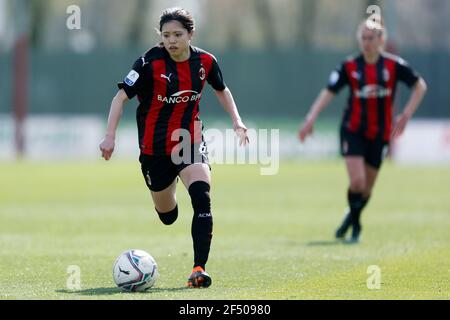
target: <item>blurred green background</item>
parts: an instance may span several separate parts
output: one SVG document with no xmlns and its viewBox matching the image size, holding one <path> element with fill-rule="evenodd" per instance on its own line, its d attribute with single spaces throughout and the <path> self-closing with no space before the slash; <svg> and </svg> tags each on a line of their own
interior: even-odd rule
<svg viewBox="0 0 450 320">
<path fill-rule="evenodd" d="M 243 116 L 247 118 L 260 117 L 277 117 L 300 121 L 321 88 L 325 86 L 330 71 L 348 55 L 358 51 L 355 32 L 358 23 L 370 15 L 365 12 L 369 4 L 380 5 L 388 30 L 387 50 L 400 55 L 422 74 L 429 84 L 429 92 L 417 113 L 418 117 L 437 118 L 450 117 L 450 92 L 447 87 L 450 82 L 450 21 L 447 16 L 450 11 L 450 2 L 443 0 L 399 0 L 391 1 L 273 0 L 217 1 L 195 0 L 179 1 L 133 0 L 125 2 L 117 0 L 0 0 L 0 91 L 1 101 L 0 114 L 9 114 L 13 108 L 14 56 L 16 41 L 25 34 L 28 40 L 28 85 L 24 92 L 28 98 L 28 111 L 32 114 L 91 114 L 107 116 L 110 101 L 117 89 L 115 84 L 127 74 L 133 63 L 145 50 L 160 41 L 154 29 L 158 25 L 160 12 L 169 6 L 181 6 L 191 11 L 196 19 L 197 28 L 193 44 L 213 53 L 218 58 L 227 83 L 234 95 Z M 202 114 L 207 117 L 221 117 L 226 116 L 208 88 L 201 103 Z M 323 115 L 334 120 L 341 114 L 348 93 L 343 91 Z M 81 29 L 69 30 L 66 23 L 71 14 L 66 11 L 70 5 L 79 6 L 81 15 Z M 400 86 L 396 107 L 402 107 L 409 91 Z M 134 108 L 126 108 L 125 118 L 134 118 Z"/>
</svg>

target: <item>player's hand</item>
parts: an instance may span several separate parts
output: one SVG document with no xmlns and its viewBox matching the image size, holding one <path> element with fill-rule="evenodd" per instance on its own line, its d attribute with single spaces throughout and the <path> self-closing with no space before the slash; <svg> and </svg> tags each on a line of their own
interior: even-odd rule
<svg viewBox="0 0 450 320">
<path fill-rule="evenodd" d="M 410 117 L 404 113 L 402 113 L 396 117 L 393 129 L 391 138 L 394 139 L 399 138 L 397 137 L 401 136 L 405 129 L 408 121 L 409 121 Z"/>
<path fill-rule="evenodd" d="M 105 160 L 109 160 L 114 150 L 115 144 L 115 139 L 109 136 L 105 136 L 105 137 L 102 141 L 99 146 L 101 153 L 102 151 L 102 156 Z"/>
<path fill-rule="evenodd" d="M 307 137 L 313 133 L 313 129 L 314 121 L 311 119 L 306 119 L 299 130 L 299 138 L 302 143 L 305 141 L 306 137 Z"/>
<path fill-rule="evenodd" d="M 240 146 L 244 145 L 244 146 L 248 144 L 249 143 L 249 139 L 247 133 L 247 129 L 241 119 L 238 119 L 233 122 L 233 128 L 239 138 L 239 144 Z"/>
</svg>

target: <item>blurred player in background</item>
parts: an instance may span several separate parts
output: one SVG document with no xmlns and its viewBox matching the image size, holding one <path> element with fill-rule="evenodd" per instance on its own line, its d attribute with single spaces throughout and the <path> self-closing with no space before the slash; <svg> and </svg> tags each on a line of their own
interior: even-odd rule
<svg viewBox="0 0 450 320">
<path fill-rule="evenodd" d="M 408 122 L 424 97 L 426 90 L 426 82 L 401 58 L 383 51 L 386 40 L 386 31 L 382 19 L 377 21 L 369 20 L 360 23 L 357 32 L 357 38 L 361 52 L 354 56 L 348 58 L 335 70 L 331 73 L 327 88 L 322 90 L 310 109 L 299 131 L 299 137 L 302 143 L 313 131 L 313 126 L 320 113 L 332 100 L 337 93 L 347 84 L 350 88 L 350 93 L 340 128 L 340 151 L 345 160 L 350 185 L 347 193 L 349 209 L 341 225 L 337 230 L 335 236 L 339 239 L 343 239 L 348 229 L 352 226 L 351 242 L 358 242 L 361 230 L 360 216 L 362 211 L 369 201 L 381 165 L 391 140 L 402 134 Z M 398 80 L 404 82 L 412 91 L 409 99 L 401 114 L 397 116 L 393 125 L 393 104 Z"/>
<path fill-rule="evenodd" d="M 180 8 L 172 8 L 164 11 L 160 18 L 159 29 L 162 40 L 160 44 L 152 48 L 136 60 L 129 74 L 118 85 L 120 89 L 112 101 L 105 138 L 99 146 L 104 158 L 109 160 L 114 150 L 116 132 L 125 102 L 137 95 L 140 103 L 137 109 L 137 122 L 139 138 L 141 169 L 160 219 L 166 226 L 174 223 L 178 215 L 178 209 L 176 197 L 176 185 L 179 176 L 189 193 L 194 211 L 191 233 L 193 239 L 194 259 L 194 268 L 188 279 L 188 287 L 209 287 L 212 279 L 204 270 L 209 255 L 213 225 L 211 210 L 210 189 L 211 178 L 209 165 L 199 117 L 199 104 L 202 90 L 206 81 L 212 86 L 219 101 L 231 117 L 234 129 L 239 136 L 241 144 L 248 144 L 247 129 L 241 119 L 231 93 L 225 84 L 218 63 L 214 56 L 201 49 L 191 46 L 194 29 L 194 20 L 190 13 Z M 180 144 L 187 141 L 188 148 L 179 148 Z M 174 161 L 181 156 L 183 161 Z M 188 133 L 188 138 L 181 133 Z"/>
</svg>

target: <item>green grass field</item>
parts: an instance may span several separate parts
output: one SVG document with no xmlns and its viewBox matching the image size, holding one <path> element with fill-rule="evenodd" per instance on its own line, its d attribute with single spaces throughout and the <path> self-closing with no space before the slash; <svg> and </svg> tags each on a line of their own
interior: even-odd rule
<svg viewBox="0 0 450 320">
<path fill-rule="evenodd" d="M 185 283 L 192 266 L 192 247 L 190 228 L 192 211 L 187 193 L 180 182 L 178 192 L 180 216 L 173 226 L 163 226 L 157 218 L 137 163 L 113 160 L 109 162 L 36 164 L 26 163 L 0 163 L 0 299 L 403 299 L 450 299 L 450 167 L 399 167 L 390 163 L 385 163 L 372 200 L 363 216 L 362 243 L 354 245 L 334 242 L 333 234 L 344 213 L 347 178 L 342 161 L 314 163 L 282 163 L 279 174 L 274 176 L 260 176 L 258 166 L 213 166 L 213 191 L 214 237 L 207 270 L 213 278 L 213 285 L 207 289 L 186 289 Z M 139 248 L 150 252 L 158 262 L 160 276 L 155 287 L 145 293 L 121 293 L 112 280 L 112 264 L 121 252 L 130 248 Z M 67 290 L 68 265 L 78 265 L 81 270 L 81 290 Z M 367 289 L 368 270 L 369 265 L 377 265 L 381 271 L 381 289 Z"/>
</svg>

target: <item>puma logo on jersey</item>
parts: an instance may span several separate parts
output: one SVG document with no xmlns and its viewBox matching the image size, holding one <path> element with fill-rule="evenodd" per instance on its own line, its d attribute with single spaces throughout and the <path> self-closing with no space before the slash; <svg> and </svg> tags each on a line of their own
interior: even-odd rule
<svg viewBox="0 0 450 320">
<path fill-rule="evenodd" d="M 361 77 L 359 72 L 355 71 L 352 71 L 351 75 L 354 79 L 359 80 L 360 80 Z"/>
<path fill-rule="evenodd" d="M 145 57 L 141 57 L 142 63 L 142 67 L 143 67 L 147 64 L 149 64 L 149 62 L 146 62 L 144 58 Z"/>
<path fill-rule="evenodd" d="M 383 77 L 385 82 L 388 82 L 390 79 L 390 74 L 388 69 L 383 69 Z"/>
<path fill-rule="evenodd" d="M 160 76 L 161 78 L 165 78 L 169 83 L 171 82 L 170 78 L 172 74 L 170 72 L 169 76 L 164 75 L 166 74 L 161 74 Z"/>
</svg>

